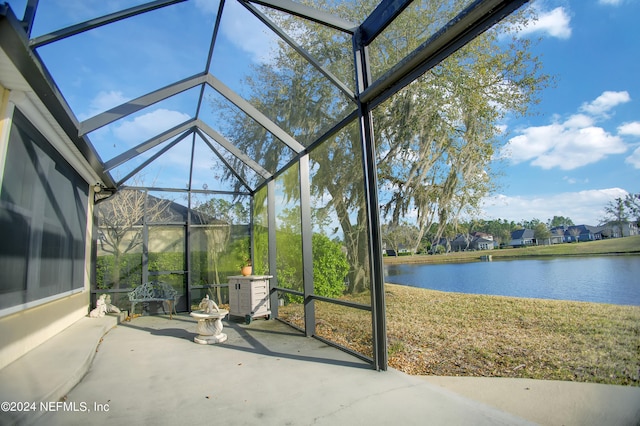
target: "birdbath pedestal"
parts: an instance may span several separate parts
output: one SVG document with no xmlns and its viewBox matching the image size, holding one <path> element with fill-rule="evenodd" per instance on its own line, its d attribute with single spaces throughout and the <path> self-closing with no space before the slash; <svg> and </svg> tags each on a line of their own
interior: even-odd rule
<svg viewBox="0 0 640 426">
<path fill-rule="evenodd" d="M 193 311 L 190 315 L 198 320 L 196 331 L 199 335 L 194 338 L 194 342 L 201 344 L 212 344 L 221 343 L 227 340 L 227 335 L 222 332 L 223 328 L 222 319 L 228 314 L 228 310 L 221 309 L 216 312 L 206 313 L 203 311 Z"/>
</svg>

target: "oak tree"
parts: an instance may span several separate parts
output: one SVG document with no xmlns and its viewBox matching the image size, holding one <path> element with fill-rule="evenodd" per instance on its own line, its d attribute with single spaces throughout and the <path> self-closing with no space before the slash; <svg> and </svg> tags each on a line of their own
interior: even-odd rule
<svg viewBox="0 0 640 426">
<path fill-rule="evenodd" d="M 432 241 L 436 242 L 455 225 L 463 212 L 475 213 L 483 197 L 495 190 L 497 172 L 492 169 L 494 155 L 503 142 L 499 124 L 506 116 L 527 114 L 529 107 L 537 102 L 537 94 L 551 79 L 541 71 L 541 59 L 532 53 L 532 40 L 517 36 L 517 30 L 535 18 L 533 9 L 527 8 L 513 15 L 502 25 L 486 32 L 424 74 L 373 111 L 377 154 L 377 168 L 382 213 L 395 224 L 415 212 L 417 229 L 413 245 L 416 250 L 426 231 L 435 226 Z M 307 145 L 337 122 L 355 110 L 355 106 L 340 89 L 293 49 L 282 43 L 269 62 L 260 64 L 244 82 L 252 104 L 303 145 Z M 351 292 L 368 288 L 368 266 L 367 233 L 359 132 L 354 122 L 324 142 L 310 153 L 312 175 L 311 190 L 315 199 L 324 201 L 318 208 L 330 211 L 339 226 L 351 267 L 349 280 Z M 418 2 L 408 8 L 370 46 L 371 68 L 374 78 L 381 75 L 425 40 L 432 31 L 439 28 L 467 5 L 467 1 L 455 0 L 444 4 L 437 2 Z M 264 12 L 337 79 L 355 89 L 350 38 L 331 29 L 277 12 Z M 236 112 L 223 102 L 216 104 L 216 109 L 227 116 L 225 130 L 236 145 L 261 164 L 272 166 L 286 161 L 294 155 L 284 144 L 244 114 Z M 305 3 L 320 9 L 329 9 L 344 18 L 358 23 L 377 5 L 377 1 L 369 0 L 337 6 L 324 0 L 313 0 Z M 296 196 L 296 187 L 292 184 L 290 196 Z"/>
</svg>

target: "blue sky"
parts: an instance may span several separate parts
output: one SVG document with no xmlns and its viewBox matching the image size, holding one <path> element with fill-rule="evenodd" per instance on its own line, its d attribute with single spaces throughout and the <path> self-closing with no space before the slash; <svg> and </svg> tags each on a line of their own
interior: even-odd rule
<svg viewBox="0 0 640 426">
<path fill-rule="evenodd" d="M 556 215 L 568 216 L 576 223 L 597 224 L 603 216 L 603 207 L 614 198 L 640 192 L 640 34 L 637 22 L 640 12 L 640 0 L 536 0 L 527 7 L 536 7 L 540 19 L 522 33 L 522 37 L 542 38 L 534 49 L 542 58 L 545 72 L 556 77 L 556 84 L 541 93 L 541 103 L 531 107 L 538 115 L 517 120 L 510 119 L 503 122 L 505 148 L 500 152 L 502 173 L 498 192 L 484 201 L 484 217 L 518 221 L 536 218 L 545 221 Z M 183 3 L 78 35 L 38 50 L 78 119 L 83 120 L 110 108 L 203 70 L 217 6 L 216 0 L 190 0 Z M 229 1 L 211 73 L 246 97 L 241 81 L 249 64 L 267 61 L 274 36 L 235 2 Z M 102 158 L 106 160 L 146 139 L 193 116 L 194 90 L 180 95 L 89 134 Z M 43 0 L 36 19 L 34 36 L 145 2 L 141 0 Z M 184 159 L 190 144 L 180 144 L 149 168 L 147 177 L 158 186 L 184 187 L 187 177 Z M 215 189 L 208 156 L 196 155 L 195 184 Z M 8 2 L 20 16 L 26 0 L 12 0 Z M 203 114 L 214 128 L 218 119 L 209 107 Z M 121 176 L 131 169 L 127 167 L 113 171 Z"/>
<path fill-rule="evenodd" d="M 545 72 L 556 77 L 556 84 L 542 92 L 540 104 L 532 107 L 538 114 L 533 117 L 504 123 L 506 145 L 501 154 L 506 162 L 498 194 L 486 200 L 485 211 L 488 217 L 516 220 L 537 218 L 544 221 L 556 215 L 569 217 L 576 223 L 597 224 L 604 215 L 603 208 L 612 199 L 640 191 L 640 30 L 636 21 L 640 14 L 640 2 L 636 0 L 617 0 L 553 1 L 534 1 L 530 6 L 538 8 L 539 20 L 521 36 L 542 38 L 534 51 L 542 56 Z"/>
</svg>

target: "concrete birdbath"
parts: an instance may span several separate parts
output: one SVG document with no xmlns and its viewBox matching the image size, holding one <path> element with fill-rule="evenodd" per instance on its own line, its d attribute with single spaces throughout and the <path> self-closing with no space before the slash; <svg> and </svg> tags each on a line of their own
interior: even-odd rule
<svg viewBox="0 0 640 426">
<path fill-rule="evenodd" d="M 205 344 L 212 344 L 221 343 L 227 340 L 227 335 L 222 332 L 223 328 L 222 319 L 228 314 L 228 310 L 218 308 L 214 301 L 209 299 L 208 294 L 200 303 L 201 310 L 191 312 L 190 315 L 198 320 L 196 331 L 198 334 L 194 339 L 194 343 Z"/>
</svg>

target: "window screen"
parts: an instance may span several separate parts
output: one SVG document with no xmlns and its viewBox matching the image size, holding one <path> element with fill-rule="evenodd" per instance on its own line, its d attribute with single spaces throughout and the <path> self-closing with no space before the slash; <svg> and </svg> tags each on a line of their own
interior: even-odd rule
<svg viewBox="0 0 640 426">
<path fill-rule="evenodd" d="M 0 195 L 0 271 L 0 310 L 64 293 L 84 287 L 85 238 L 88 197 L 88 185 L 48 143 L 16 108 L 10 133 Z"/>
</svg>

